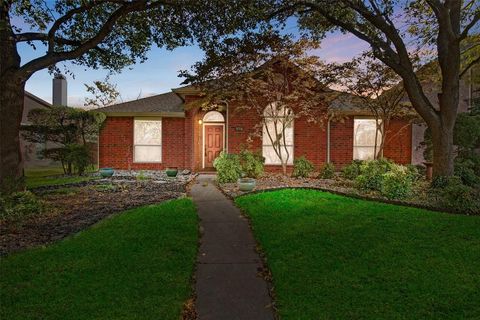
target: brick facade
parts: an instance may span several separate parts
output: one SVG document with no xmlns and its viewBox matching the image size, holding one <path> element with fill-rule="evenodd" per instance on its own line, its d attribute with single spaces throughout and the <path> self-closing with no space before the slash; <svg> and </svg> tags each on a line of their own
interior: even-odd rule
<svg viewBox="0 0 480 320">
<path fill-rule="evenodd" d="M 198 121 L 203 119 L 205 112 L 197 109 L 186 110 L 186 118 L 175 118 L 163 117 L 162 122 L 162 163 L 133 163 L 133 117 L 107 117 L 99 138 L 99 157 L 100 167 L 112 167 L 116 169 L 129 169 L 136 170 L 145 169 L 160 170 L 170 166 L 189 169 L 197 171 L 202 170 L 203 127 Z M 303 155 L 319 169 L 327 161 L 327 136 L 326 123 L 321 124 L 310 122 L 305 118 L 297 118 L 294 123 L 294 159 Z M 262 149 L 261 138 L 254 133 L 259 132 L 256 126 L 260 121 L 259 116 L 253 113 L 237 112 L 233 104 L 229 109 L 227 121 L 225 125 L 227 131 L 226 142 L 228 153 L 238 153 L 244 145 L 251 150 L 257 151 Z M 338 169 L 351 162 L 353 157 L 353 117 L 348 117 L 340 121 L 332 121 L 330 127 L 330 159 Z M 411 127 L 407 120 L 396 119 L 392 121 L 388 130 L 384 156 L 404 165 L 411 162 Z M 265 170 L 273 172 L 281 172 L 281 166 L 268 165 Z M 195 100 L 195 96 L 185 96 L 186 103 Z M 226 118 L 227 112 L 222 112 Z"/>
</svg>

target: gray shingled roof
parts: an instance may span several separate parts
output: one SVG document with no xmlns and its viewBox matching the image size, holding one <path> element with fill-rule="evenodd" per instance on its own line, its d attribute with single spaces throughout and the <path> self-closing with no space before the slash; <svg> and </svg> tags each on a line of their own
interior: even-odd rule
<svg viewBox="0 0 480 320">
<path fill-rule="evenodd" d="M 172 92 L 161 94 L 126 102 L 113 105 L 97 109 L 97 111 L 107 113 L 131 113 L 142 112 L 146 113 L 179 112 L 184 112 L 184 102 L 176 93 Z"/>
</svg>

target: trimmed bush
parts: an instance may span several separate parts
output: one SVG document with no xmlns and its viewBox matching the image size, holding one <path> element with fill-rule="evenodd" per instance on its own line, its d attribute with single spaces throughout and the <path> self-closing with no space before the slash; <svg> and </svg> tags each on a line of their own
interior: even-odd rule
<svg viewBox="0 0 480 320">
<path fill-rule="evenodd" d="M 217 178 L 220 183 L 224 183 L 235 182 L 240 178 L 241 172 L 241 168 L 240 161 L 238 155 L 232 154 L 228 154 L 222 151 L 219 156 L 215 159 L 213 164 L 217 172 Z"/>
<path fill-rule="evenodd" d="M 459 211 L 463 213 L 480 214 L 480 190 L 463 184 L 461 178 L 456 176 L 443 179 L 446 181 L 444 187 L 432 189 L 431 193 L 438 201 L 442 206 Z"/>
<path fill-rule="evenodd" d="M 35 215 L 40 214 L 43 210 L 43 206 L 41 201 L 37 199 L 35 195 L 29 191 L 24 191 L 22 192 L 16 192 L 11 194 L 7 196 L 0 196 L 0 220 L 19 220 Z"/>
<path fill-rule="evenodd" d="M 242 150 L 239 155 L 239 159 L 241 167 L 241 172 L 246 176 L 252 178 L 257 178 L 263 174 L 264 170 L 264 164 L 265 160 L 263 156 L 259 153 L 255 153 L 251 151 L 246 150 Z"/>
<path fill-rule="evenodd" d="M 480 177 L 476 175 L 475 168 L 476 170 L 476 165 L 473 161 L 469 159 L 464 159 L 466 160 L 459 160 L 455 161 L 455 166 L 454 171 L 456 176 L 460 177 L 463 183 L 464 184 L 468 186 L 473 187 L 478 186 L 480 183 Z"/>
<path fill-rule="evenodd" d="M 315 169 L 312 163 L 303 156 L 300 157 L 294 160 L 294 167 L 292 175 L 294 177 L 301 177 L 305 178 L 309 176 Z"/>
<path fill-rule="evenodd" d="M 333 163 L 326 163 L 322 168 L 319 175 L 319 178 L 326 179 L 330 179 L 334 178 L 335 174 L 335 167 Z"/>
<path fill-rule="evenodd" d="M 365 191 L 374 190 L 380 191 L 382 187 L 383 177 L 384 174 L 392 170 L 394 163 L 389 160 L 385 159 L 376 160 L 366 161 L 360 166 L 360 174 L 356 177 L 355 181 L 358 188 Z"/>
<path fill-rule="evenodd" d="M 394 165 L 390 171 L 382 175 L 381 187 L 380 191 L 382 195 L 390 199 L 403 199 L 411 195 L 414 180 L 413 179 L 414 177 L 407 167 L 402 166 L 398 165 Z"/>
<path fill-rule="evenodd" d="M 342 176 L 347 179 L 351 180 L 355 180 L 360 173 L 360 167 L 363 163 L 363 161 L 361 160 L 353 160 L 349 165 L 345 166 L 342 170 Z"/>
</svg>

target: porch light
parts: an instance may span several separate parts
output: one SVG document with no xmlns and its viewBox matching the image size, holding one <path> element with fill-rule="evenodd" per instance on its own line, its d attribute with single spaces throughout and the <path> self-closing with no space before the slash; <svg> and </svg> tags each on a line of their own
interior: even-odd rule
<svg viewBox="0 0 480 320">
<path fill-rule="evenodd" d="M 199 121 L 198 119 L 198 123 L 200 126 L 203 122 L 201 118 Z"/>
</svg>

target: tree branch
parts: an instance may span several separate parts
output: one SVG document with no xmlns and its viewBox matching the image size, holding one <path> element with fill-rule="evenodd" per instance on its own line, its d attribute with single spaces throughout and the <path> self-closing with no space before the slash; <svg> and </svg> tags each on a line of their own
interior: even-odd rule
<svg viewBox="0 0 480 320">
<path fill-rule="evenodd" d="M 470 62 L 460 73 L 460 76 L 458 77 L 462 78 L 465 73 L 472 67 L 476 64 L 479 63 L 480 63 L 480 56 Z"/>
</svg>

